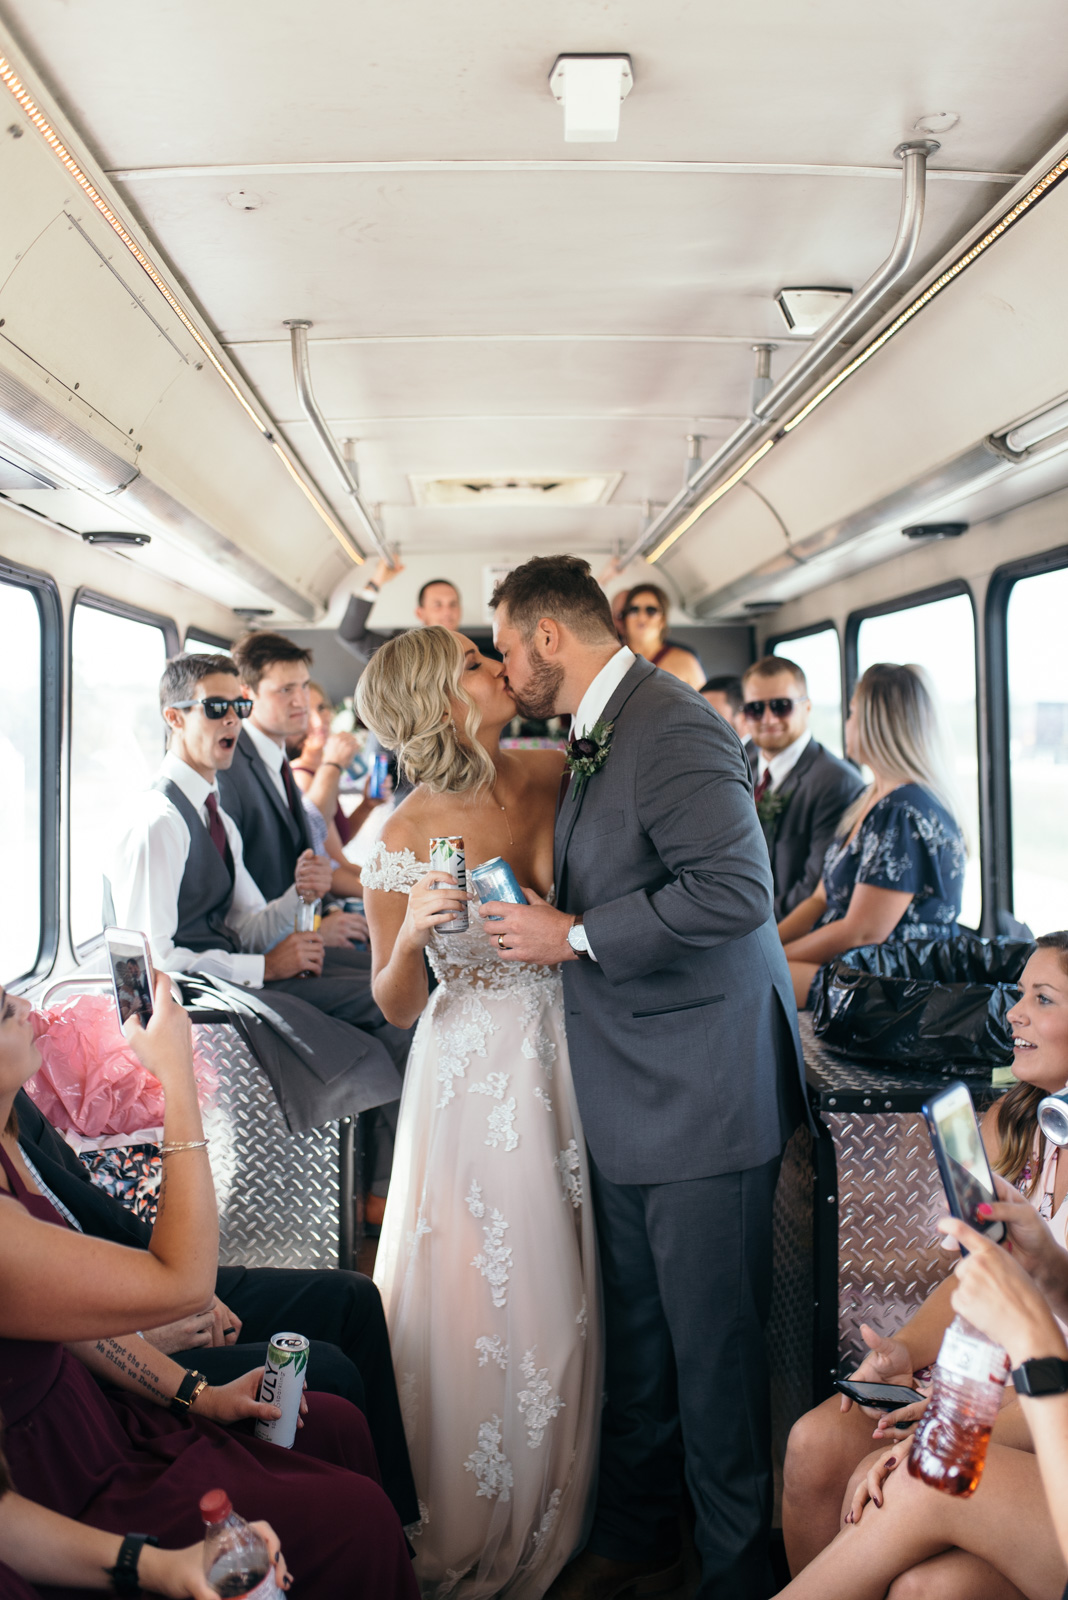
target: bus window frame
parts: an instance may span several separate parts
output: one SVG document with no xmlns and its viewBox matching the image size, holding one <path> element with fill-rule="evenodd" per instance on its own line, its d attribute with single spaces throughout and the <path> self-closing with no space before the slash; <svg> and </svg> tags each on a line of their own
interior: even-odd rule
<svg viewBox="0 0 1068 1600">
<path fill-rule="evenodd" d="M 36 569 L 23 567 L 0 556 L 0 582 L 30 591 L 37 606 L 41 629 L 40 694 L 40 935 L 35 961 L 29 970 L 8 985 L 10 992 L 20 993 L 48 975 L 56 961 L 60 944 L 61 786 L 63 687 L 63 607 L 58 587 L 51 576 Z"/>
<path fill-rule="evenodd" d="M 844 751 L 844 732 L 848 699 L 846 691 L 846 652 L 843 634 L 836 622 L 829 618 L 824 621 L 798 629 L 784 635 L 769 635 L 764 645 L 764 654 L 777 655 L 781 646 L 787 645 L 793 641 L 808 637 L 827 631 L 833 632 L 837 638 L 840 660 L 840 730 L 842 746 Z"/>
<path fill-rule="evenodd" d="M 191 635 L 204 643 L 213 645 L 220 653 L 228 655 L 232 652 L 233 641 L 227 641 L 213 630 L 203 629 L 193 625 L 188 625 L 185 631 L 182 646 L 183 651 L 188 650 L 188 641 Z"/>
<path fill-rule="evenodd" d="M 915 608 L 919 606 L 962 595 L 968 598 L 972 610 L 975 695 L 975 726 L 978 778 L 980 916 L 977 930 L 983 935 L 989 934 L 995 921 L 995 904 L 988 895 L 988 861 L 998 850 L 998 843 L 991 830 L 984 779 L 984 759 L 988 754 L 983 715 L 983 668 L 985 659 L 989 685 L 989 658 L 985 652 L 986 636 L 980 634 L 981 621 L 974 591 L 964 579 L 953 579 L 911 593 L 855 610 L 847 616 L 844 633 L 843 666 L 846 688 L 843 711 L 846 716 L 860 675 L 858 669 L 858 648 L 860 627 L 865 620 Z M 994 764 L 987 759 L 987 770 Z"/>
<path fill-rule="evenodd" d="M 173 618 L 124 601 L 87 587 L 81 587 L 76 590 L 71 603 L 66 639 L 67 658 L 69 663 L 66 700 L 67 732 L 66 832 L 67 887 L 65 911 L 67 932 L 71 950 L 79 965 L 103 944 L 102 933 L 79 944 L 75 942 L 72 923 L 72 864 L 71 839 L 73 756 L 73 633 L 77 608 L 82 606 L 158 628 L 163 634 L 167 659 L 180 652 L 180 633 Z"/>
<path fill-rule="evenodd" d="M 1010 596 L 1018 581 L 1068 567 L 1068 543 L 997 567 L 988 580 L 984 611 L 984 639 L 987 668 L 988 812 L 992 846 L 990 863 L 983 862 L 984 906 L 988 892 L 996 910 L 1014 917 L 1012 799 L 1010 760 L 1011 711 L 1009 694 L 1007 625 Z"/>
</svg>

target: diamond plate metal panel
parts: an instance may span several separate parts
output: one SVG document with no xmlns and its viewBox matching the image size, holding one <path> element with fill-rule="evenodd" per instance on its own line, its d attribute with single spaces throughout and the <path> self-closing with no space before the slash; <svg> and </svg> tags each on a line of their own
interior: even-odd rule
<svg viewBox="0 0 1068 1600">
<path fill-rule="evenodd" d="M 813 1190 L 812 1137 L 806 1126 L 796 1129 L 784 1153 L 775 1199 L 773 1226 L 773 1292 L 767 1335 L 770 1367 L 773 1451 L 776 1464 L 781 1467 L 789 1430 L 795 1420 L 812 1405 L 813 1337 Z"/>
<path fill-rule="evenodd" d="M 834 1142 L 838 1179 L 838 1209 L 839 1357 L 845 1365 L 858 1362 L 866 1348 L 858 1328 L 865 1321 L 881 1333 L 891 1334 L 945 1277 L 951 1264 L 935 1228 L 938 1217 L 947 1209 L 924 1120 L 920 1114 L 842 1114 L 824 1111 L 821 1116 Z"/>
<path fill-rule="evenodd" d="M 336 1267 L 338 1260 L 338 1125 L 336 1121 L 299 1135 L 289 1131 L 267 1080 L 236 1029 L 228 1024 L 194 1024 L 198 1048 L 214 1070 L 218 1085 L 201 1105 L 220 1213 L 220 1263 L 264 1267 L 313 1268 Z"/>
</svg>

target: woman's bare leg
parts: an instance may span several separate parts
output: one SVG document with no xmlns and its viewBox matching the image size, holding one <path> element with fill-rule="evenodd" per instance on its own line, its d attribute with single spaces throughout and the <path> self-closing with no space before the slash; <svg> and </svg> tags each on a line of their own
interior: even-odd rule
<svg viewBox="0 0 1068 1600">
<path fill-rule="evenodd" d="M 800 1418 L 790 1432 L 784 1466 L 782 1529 L 790 1573 L 795 1576 L 840 1532 L 842 1498 L 859 1463 L 873 1451 L 875 1422 L 854 1405 L 843 1415 L 840 1395 L 836 1394 Z"/>
<path fill-rule="evenodd" d="M 1027 1600 L 1021 1590 L 979 1557 L 955 1548 L 930 1558 L 894 1580 L 888 1591 L 887 1600 Z"/>
<path fill-rule="evenodd" d="M 807 962 L 790 960 L 788 964 L 793 985 L 796 1003 L 799 1010 L 804 1010 L 808 1004 L 808 997 L 812 982 L 819 968 L 817 964 Z"/>
<path fill-rule="evenodd" d="M 987 1561 L 1031 1600 L 1060 1600 L 1068 1569 L 1059 1549 L 1046 1504 L 1035 1457 L 1028 1452 L 992 1445 L 981 1485 L 974 1496 L 964 1499 L 934 1491 L 909 1475 L 903 1463 L 886 1483 L 882 1509 L 867 1504 L 857 1525 L 847 1527 L 783 1592 L 794 1600 L 883 1600 L 895 1579 L 954 1546 Z"/>
</svg>

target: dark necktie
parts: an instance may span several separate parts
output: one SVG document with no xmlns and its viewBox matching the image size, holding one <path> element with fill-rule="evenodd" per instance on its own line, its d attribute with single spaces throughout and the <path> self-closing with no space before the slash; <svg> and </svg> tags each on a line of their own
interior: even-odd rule
<svg viewBox="0 0 1068 1600">
<path fill-rule="evenodd" d="M 290 810 L 294 818 L 300 819 L 302 802 L 301 802 L 288 760 L 284 759 L 282 765 L 281 772 Z"/>
<path fill-rule="evenodd" d="M 231 877 L 234 877 L 234 865 L 229 843 L 219 810 L 217 799 L 214 793 L 209 791 L 205 803 L 208 816 L 208 829 L 209 835 Z"/>
<path fill-rule="evenodd" d="M 754 791 L 754 802 L 758 806 L 769 788 L 771 780 L 770 766 L 758 781 Z"/>
</svg>

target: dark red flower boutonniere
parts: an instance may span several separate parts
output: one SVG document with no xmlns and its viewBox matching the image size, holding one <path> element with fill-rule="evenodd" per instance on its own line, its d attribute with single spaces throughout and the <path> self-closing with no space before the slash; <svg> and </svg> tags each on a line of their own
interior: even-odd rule
<svg viewBox="0 0 1068 1600">
<path fill-rule="evenodd" d="M 574 797 L 578 798 L 585 783 L 602 768 L 609 754 L 614 724 L 599 719 L 583 737 L 569 740 L 565 768 L 571 778 Z"/>
</svg>

